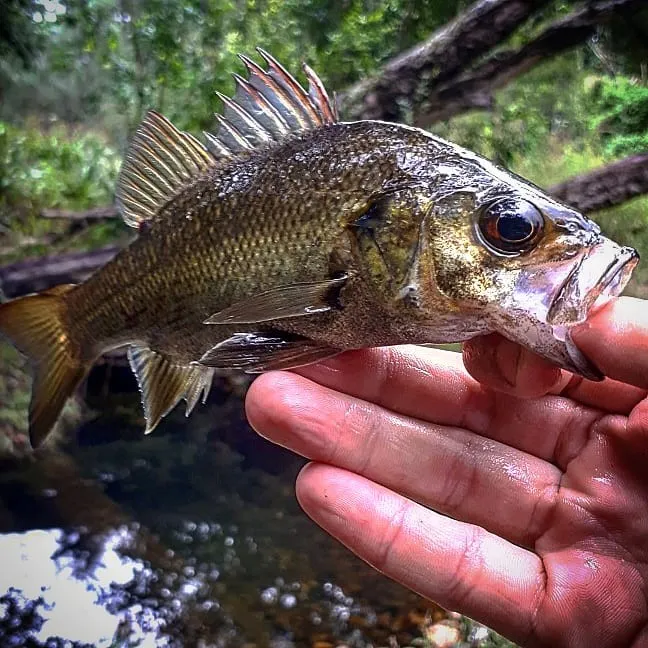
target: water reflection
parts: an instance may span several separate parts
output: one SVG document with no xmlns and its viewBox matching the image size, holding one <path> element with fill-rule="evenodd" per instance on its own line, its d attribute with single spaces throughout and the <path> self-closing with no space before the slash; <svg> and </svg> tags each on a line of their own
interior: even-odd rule
<svg viewBox="0 0 648 648">
<path fill-rule="evenodd" d="M 128 554 L 139 544 L 140 525 L 123 526 L 98 538 L 77 531 L 68 533 L 60 529 L 38 530 L 0 536 L 0 550 L 5 568 L 0 576 L 0 609 L 2 646 L 42 645 L 47 646 L 171 646 L 194 645 L 178 636 L 177 628 L 186 628 L 192 616 L 202 616 L 202 635 L 195 645 L 214 646 L 242 645 L 251 628 L 237 627 L 234 619 L 222 608 L 219 595 L 225 599 L 225 607 L 231 607 L 227 586 L 221 582 L 221 573 L 254 567 L 238 557 L 234 537 L 224 534 L 219 524 L 186 522 L 173 533 L 183 543 L 191 536 L 193 543 L 210 543 L 216 536 L 224 548 L 222 564 L 189 560 L 175 571 L 154 569 L 145 561 L 131 558 Z M 348 646 L 368 646 L 368 635 L 358 627 L 351 627 L 350 620 L 367 629 L 378 626 L 377 610 L 348 595 L 341 586 L 330 582 L 288 582 L 278 575 L 270 585 L 258 584 L 256 601 L 249 601 L 247 612 L 252 618 L 255 607 L 280 626 L 281 612 L 296 610 L 308 616 L 304 620 L 312 629 L 323 628 L 326 635 L 343 639 Z M 267 637 L 276 646 L 296 646 L 302 641 L 289 627 L 278 628 Z M 258 550 L 252 538 L 245 537 L 242 542 L 249 557 Z"/>
<path fill-rule="evenodd" d="M 100 545 L 100 551 L 88 561 L 88 552 L 71 550 L 79 541 L 79 533 L 67 534 L 62 529 L 50 529 L 8 534 L 0 537 L 0 552 L 4 567 L 0 575 L 0 616 L 3 620 L 0 636 L 3 646 L 22 646 L 29 642 L 40 642 L 45 646 L 51 645 L 48 639 L 64 638 L 68 641 L 100 647 L 112 645 L 120 625 L 126 618 L 124 613 L 111 613 L 114 588 L 132 582 L 137 574 L 145 571 L 144 564 L 121 555 L 119 548 L 128 538 L 128 530 L 122 529 L 109 534 Z M 143 624 L 131 623 L 133 642 L 141 646 L 156 646 L 156 633 Z"/>
</svg>

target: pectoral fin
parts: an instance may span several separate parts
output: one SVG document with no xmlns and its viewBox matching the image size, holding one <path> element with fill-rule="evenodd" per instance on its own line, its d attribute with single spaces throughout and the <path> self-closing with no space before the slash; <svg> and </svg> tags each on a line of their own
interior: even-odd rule
<svg viewBox="0 0 648 648">
<path fill-rule="evenodd" d="M 286 333 L 269 331 L 270 332 L 257 332 L 237 333 L 212 348 L 201 357 L 199 363 L 208 367 L 219 368 L 241 369 L 249 373 L 260 373 L 266 371 L 287 369 L 312 363 L 338 354 L 342 350 L 329 347 L 300 336 Z"/>
<path fill-rule="evenodd" d="M 188 366 L 174 363 L 163 355 L 155 352 L 143 345 L 134 344 L 129 348 L 128 355 L 131 366 L 140 388 L 146 421 L 146 434 L 152 432 L 164 416 L 175 407 L 178 402 L 183 398 L 187 401 L 186 416 L 191 413 L 201 395 L 204 403 L 211 386 L 214 371 L 209 366 L 194 364 Z"/>
<path fill-rule="evenodd" d="M 336 291 L 348 280 L 348 274 L 341 277 L 319 282 L 311 282 L 297 283 L 278 287 L 252 296 L 235 303 L 209 317 L 204 324 L 245 324 L 263 322 L 284 318 L 302 316 L 329 311 L 333 307 Z"/>
</svg>

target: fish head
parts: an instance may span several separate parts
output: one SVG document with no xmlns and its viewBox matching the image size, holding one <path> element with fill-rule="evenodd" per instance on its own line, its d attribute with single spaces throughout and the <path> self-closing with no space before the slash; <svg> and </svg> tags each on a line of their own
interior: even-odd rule
<svg viewBox="0 0 648 648">
<path fill-rule="evenodd" d="M 457 340 L 488 332 L 498 332 L 562 367 L 590 379 L 599 380 L 604 377 L 573 343 L 570 332 L 602 305 L 622 292 L 639 260 L 638 253 L 607 238 L 596 223 L 577 211 L 557 201 L 532 184 L 468 152 L 455 150 L 453 164 L 434 165 L 434 174 L 415 189 L 424 214 L 421 221 L 418 247 L 413 255 L 407 279 L 401 288 L 400 298 L 409 298 L 411 303 L 430 324 L 430 330 L 444 324 Z"/>
</svg>

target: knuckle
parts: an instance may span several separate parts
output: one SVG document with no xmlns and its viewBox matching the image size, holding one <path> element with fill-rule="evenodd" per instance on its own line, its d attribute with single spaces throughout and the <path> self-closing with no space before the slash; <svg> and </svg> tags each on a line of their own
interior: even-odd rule
<svg viewBox="0 0 648 648">
<path fill-rule="evenodd" d="M 342 415 L 335 426 L 335 431 L 327 455 L 327 461 L 332 464 L 336 464 L 345 466 L 360 474 L 365 474 L 372 462 L 379 436 L 379 432 L 383 426 L 383 416 L 379 409 L 373 406 L 350 398 L 344 402 Z"/>
<path fill-rule="evenodd" d="M 450 465 L 444 470 L 445 476 L 439 496 L 441 510 L 451 516 L 456 514 L 461 508 L 463 504 L 471 495 L 475 491 L 478 477 L 476 452 L 470 441 L 467 441 L 459 453 L 455 454 L 450 461 Z"/>
<path fill-rule="evenodd" d="M 398 356 L 398 352 L 393 349 L 385 348 L 374 356 L 375 360 L 372 367 L 373 371 L 372 381 L 374 385 L 374 391 L 372 399 L 375 402 L 379 402 L 388 391 L 393 381 L 397 366 L 399 362 Z"/>
<path fill-rule="evenodd" d="M 386 523 L 377 546 L 375 558 L 372 562 L 375 568 L 382 572 L 388 572 L 390 567 L 395 561 L 393 557 L 397 550 L 398 543 L 404 528 L 407 516 L 409 512 L 411 504 L 408 500 L 403 500 Z"/>
<path fill-rule="evenodd" d="M 484 560 L 483 547 L 485 532 L 481 527 L 471 526 L 465 536 L 463 548 L 450 575 L 446 590 L 446 599 L 452 607 L 462 607 L 469 598 L 476 587 L 484 570 Z"/>
</svg>

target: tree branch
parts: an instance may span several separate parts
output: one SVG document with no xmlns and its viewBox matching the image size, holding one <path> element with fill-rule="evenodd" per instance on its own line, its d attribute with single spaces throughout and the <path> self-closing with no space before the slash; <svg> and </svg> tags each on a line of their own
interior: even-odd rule
<svg viewBox="0 0 648 648">
<path fill-rule="evenodd" d="M 405 103 L 416 103 L 422 87 L 426 93 L 432 83 L 437 83 L 450 78 L 477 61 L 510 35 L 535 12 L 549 4 L 552 0 L 479 0 L 454 20 L 433 34 L 429 39 L 391 60 L 376 75 L 353 86 L 339 96 L 342 112 L 347 118 L 360 119 L 387 119 L 393 121 L 404 121 Z"/>
<path fill-rule="evenodd" d="M 427 85 L 424 99 L 415 103 L 413 107 L 413 122 L 420 125 L 428 125 L 451 117 L 467 110 L 488 108 L 492 103 L 493 92 L 548 58 L 564 52 L 582 43 L 594 34 L 598 26 L 618 16 L 629 16 L 645 7 L 645 0 L 593 0 L 574 12 L 552 24 L 536 38 L 517 50 L 508 50 L 492 56 L 475 69 L 456 78 L 443 81 L 437 78 L 431 80 Z"/>
<path fill-rule="evenodd" d="M 116 206 L 110 206 L 98 207 L 80 211 L 76 211 L 61 209 L 43 209 L 40 213 L 41 217 L 54 219 L 83 220 L 89 220 L 110 219 L 120 216 Z"/>
<path fill-rule="evenodd" d="M 557 198 L 571 205 L 582 212 L 587 213 L 614 206 L 643 194 L 648 194 L 648 153 L 628 157 L 624 159 L 588 173 L 571 178 L 564 182 L 550 188 L 549 192 Z"/>
</svg>

